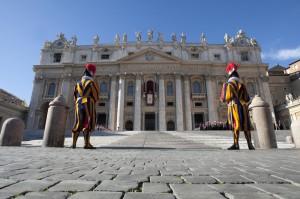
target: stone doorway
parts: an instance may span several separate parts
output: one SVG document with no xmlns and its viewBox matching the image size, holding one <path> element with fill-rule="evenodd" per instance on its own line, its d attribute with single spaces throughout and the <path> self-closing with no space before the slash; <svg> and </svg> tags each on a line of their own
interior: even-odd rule
<svg viewBox="0 0 300 199">
<path fill-rule="evenodd" d="M 106 113 L 99 113 L 97 116 L 97 125 L 100 125 L 104 127 L 107 127 L 106 123 L 107 125 L 107 120 Z"/>
<path fill-rule="evenodd" d="M 175 123 L 172 121 L 168 121 L 167 124 L 167 131 L 175 131 Z"/>
<path fill-rule="evenodd" d="M 200 124 L 202 124 L 204 121 L 204 114 L 202 113 L 195 113 L 194 116 L 194 128 L 199 128 Z"/>
<path fill-rule="evenodd" d="M 145 130 L 157 130 L 155 129 L 156 125 L 156 121 L 155 123 L 156 119 L 155 114 L 154 112 L 148 112 L 150 113 L 145 113 Z"/>
</svg>

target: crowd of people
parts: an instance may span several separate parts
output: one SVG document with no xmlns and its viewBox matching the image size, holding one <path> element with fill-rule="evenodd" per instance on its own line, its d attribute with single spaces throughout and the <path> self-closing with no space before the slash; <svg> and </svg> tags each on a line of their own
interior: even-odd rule
<svg viewBox="0 0 300 199">
<path fill-rule="evenodd" d="M 207 121 L 209 122 L 207 122 L 196 124 L 196 129 L 203 130 L 230 130 L 230 125 L 229 127 L 228 122 L 217 121 L 211 122 Z"/>
</svg>

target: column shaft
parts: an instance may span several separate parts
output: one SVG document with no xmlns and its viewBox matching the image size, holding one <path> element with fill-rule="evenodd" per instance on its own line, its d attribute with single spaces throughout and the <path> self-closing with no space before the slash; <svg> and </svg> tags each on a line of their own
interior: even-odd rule
<svg viewBox="0 0 300 199">
<path fill-rule="evenodd" d="M 161 76 L 159 78 L 159 119 L 159 131 L 166 131 L 166 119 L 165 114 L 166 116 L 165 103 L 165 91 L 164 78 L 165 77 Z"/>
<path fill-rule="evenodd" d="M 138 74 L 138 76 L 136 76 L 135 94 L 134 111 L 134 130 L 137 131 L 141 130 L 141 78 Z"/>
<path fill-rule="evenodd" d="M 125 85 L 125 81 L 124 76 L 120 76 L 119 81 L 118 95 L 118 99 L 117 116 L 117 125 L 116 123 L 117 129 L 115 130 L 121 131 L 123 130 L 124 114 L 124 95 Z"/>
<path fill-rule="evenodd" d="M 184 83 L 185 90 L 184 88 L 185 94 L 185 112 L 186 126 L 186 130 L 187 130 L 191 131 L 192 129 L 192 122 L 191 113 L 192 115 L 191 110 L 191 103 L 190 86 L 190 81 L 188 75 L 186 78 L 185 76 Z"/>
<path fill-rule="evenodd" d="M 116 103 L 115 105 L 116 101 L 116 87 L 117 81 L 116 83 L 116 78 L 114 75 L 111 80 L 110 91 L 110 98 L 109 111 L 110 111 L 109 113 L 108 128 L 112 130 L 115 130 L 115 111 Z"/>
<path fill-rule="evenodd" d="M 216 86 L 212 81 L 211 77 L 207 77 L 206 80 L 206 87 L 207 97 L 208 109 L 208 113 L 209 121 L 218 121 L 218 117 L 216 104 L 215 102 L 216 98 L 215 94 L 216 88 Z"/>
<path fill-rule="evenodd" d="M 177 127 L 177 131 L 183 131 L 183 115 L 182 98 L 182 87 L 181 76 L 179 75 L 177 76 L 176 77 L 176 117 Z"/>
</svg>

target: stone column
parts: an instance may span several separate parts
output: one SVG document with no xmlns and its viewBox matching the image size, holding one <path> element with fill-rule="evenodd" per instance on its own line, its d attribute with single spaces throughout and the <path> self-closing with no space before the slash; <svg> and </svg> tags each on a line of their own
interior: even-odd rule
<svg viewBox="0 0 300 199">
<path fill-rule="evenodd" d="M 59 95 L 52 101 L 49 104 L 45 128 L 43 139 L 43 147 L 64 147 L 65 133 L 66 126 L 68 107 L 65 100 L 65 99 L 62 95 Z"/>
<path fill-rule="evenodd" d="M 36 75 L 34 82 L 33 80 L 33 87 L 31 99 L 29 112 L 27 120 L 27 129 L 32 129 L 36 128 L 34 127 L 37 115 L 35 114 L 38 107 L 39 100 L 42 95 L 43 90 L 42 89 L 43 85 L 43 81 L 41 77 L 37 77 Z"/>
<path fill-rule="evenodd" d="M 23 132 L 25 127 L 24 123 L 21 119 L 17 118 L 8 118 L 8 119 L 4 121 L 1 131 L 0 138 L 0 146 L 21 146 L 21 144 L 23 137 Z"/>
<path fill-rule="evenodd" d="M 176 75 L 176 119 L 177 127 L 177 131 L 183 131 L 183 115 L 182 98 L 182 88 L 181 75 Z"/>
<path fill-rule="evenodd" d="M 294 143 L 296 148 L 300 148 L 300 120 L 296 120 L 296 119 L 292 121 L 291 128 L 292 135 Z"/>
<path fill-rule="evenodd" d="M 257 148 L 267 149 L 272 148 L 277 148 L 276 136 L 273 127 L 271 114 L 268 103 L 262 100 L 262 98 L 257 95 L 253 98 L 253 99 L 248 109 L 252 111 L 253 119 L 256 129 L 254 138 L 254 143 Z"/>
<path fill-rule="evenodd" d="M 114 76 L 111 78 L 110 93 L 110 97 L 109 112 L 110 110 L 109 114 L 108 123 L 108 128 L 112 130 L 115 130 L 115 115 L 116 109 L 115 111 L 116 103 L 116 86 L 117 82 L 116 80 L 116 76 Z"/>
<path fill-rule="evenodd" d="M 165 90 L 164 77 L 165 76 L 161 75 L 159 77 L 159 118 L 158 116 L 159 122 L 159 131 L 166 131 L 166 112 L 165 107 Z"/>
<path fill-rule="evenodd" d="M 141 130 L 141 76 L 139 75 L 137 75 L 136 78 L 135 92 L 134 113 L 134 130 L 136 131 Z"/>
<path fill-rule="evenodd" d="M 125 77 L 122 75 L 120 75 L 119 80 L 118 97 L 117 114 L 117 120 L 116 129 L 117 131 L 121 131 L 123 130 L 124 114 L 124 101 L 125 83 Z"/>
<path fill-rule="evenodd" d="M 189 76 L 185 76 L 184 79 L 184 83 L 185 99 L 185 112 L 186 126 L 186 130 L 190 131 L 192 130 L 192 126 L 191 109 L 191 98 L 190 85 L 190 81 Z"/>
<path fill-rule="evenodd" d="M 207 77 L 206 78 L 206 89 L 207 97 L 208 111 L 209 121 L 218 121 L 217 109 L 215 101 L 216 99 L 215 92 L 216 88 L 216 84 L 213 82 L 211 77 L 209 76 Z"/>
</svg>

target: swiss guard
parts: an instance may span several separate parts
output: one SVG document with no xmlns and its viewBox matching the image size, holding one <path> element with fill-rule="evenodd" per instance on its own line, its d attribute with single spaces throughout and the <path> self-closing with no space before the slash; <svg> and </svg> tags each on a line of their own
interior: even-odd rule
<svg viewBox="0 0 300 199">
<path fill-rule="evenodd" d="M 97 84 L 94 79 L 96 71 L 96 66 L 93 64 L 86 64 L 84 73 L 80 81 L 77 82 L 74 89 L 75 114 L 75 121 L 74 126 L 72 130 L 73 135 L 73 139 L 72 148 L 76 148 L 76 143 L 79 135 L 82 130 L 84 137 L 84 149 L 95 149 L 90 142 L 90 133 L 94 130 L 96 121 L 96 112 L 95 105 L 99 98 L 99 90 Z"/>
<path fill-rule="evenodd" d="M 220 100 L 227 103 L 228 107 L 228 123 L 233 131 L 234 142 L 232 146 L 227 149 L 230 150 L 239 150 L 239 132 L 243 130 L 246 138 L 249 150 L 253 150 L 255 149 L 251 141 L 250 123 L 249 112 L 248 107 L 250 103 L 250 98 L 246 89 L 245 85 L 240 81 L 239 75 L 237 71 L 238 65 L 233 62 L 227 63 L 226 72 L 229 77 L 228 82 L 224 83 L 222 88 Z"/>
</svg>

